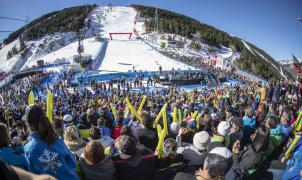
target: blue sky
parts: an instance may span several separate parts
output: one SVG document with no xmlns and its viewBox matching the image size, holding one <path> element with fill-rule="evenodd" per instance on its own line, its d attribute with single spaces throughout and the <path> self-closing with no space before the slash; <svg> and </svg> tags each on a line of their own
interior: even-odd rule
<svg viewBox="0 0 302 180">
<path fill-rule="evenodd" d="M 274 58 L 278 60 L 291 58 L 292 52 L 298 57 L 302 58 L 302 23 L 295 18 L 302 17 L 302 0 L 110 0 L 29 0 L 0 0 L 0 16 L 25 19 L 27 15 L 31 21 L 32 20 L 46 13 L 64 8 L 83 4 L 94 3 L 101 5 L 105 5 L 110 2 L 114 5 L 122 5 L 139 4 L 155 6 L 177 12 L 191 17 L 246 40 L 263 49 Z M 23 22 L 11 21 L 0 19 L 0 30 L 16 30 L 25 24 Z M 0 40 L 4 39 L 9 33 L 0 33 Z"/>
</svg>

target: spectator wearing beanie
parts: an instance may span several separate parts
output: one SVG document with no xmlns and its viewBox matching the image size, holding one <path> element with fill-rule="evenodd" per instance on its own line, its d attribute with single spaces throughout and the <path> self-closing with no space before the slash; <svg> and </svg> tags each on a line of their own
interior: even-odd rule
<svg viewBox="0 0 302 180">
<path fill-rule="evenodd" d="M 179 131 L 179 124 L 176 122 L 172 122 L 170 125 L 169 132 L 167 136 L 166 137 L 166 138 L 170 138 L 175 139 Z"/>
<path fill-rule="evenodd" d="M 211 137 L 211 142 L 209 144 L 208 149 L 209 151 L 216 147 L 228 147 L 228 146 L 230 143 L 229 130 L 230 132 L 230 123 L 229 123 L 225 121 L 221 121 L 218 126 L 217 128 L 217 132 L 213 134 L 212 139 Z"/>
<path fill-rule="evenodd" d="M 82 174 L 82 179 L 89 180 L 94 180 L 98 179 L 107 180 L 114 180 L 116 179 L 115 175 L 116 171 L 115 167 L 110 157 L 109 156 L 105 156 L 104 152 L 104 148 L 100 142 L 95 140 L 93 140 L 86 145 L 84 153 L 84 157 L 81 157 L 79 162 L 80 172 L 81 176 Z"/>
<path fill-rule="evenodd" d="M 146 112 L 142 112 L 141 116 L 142 118 L 142 128 L 138 129 L 137 133 L 138 139 L 139 137 L 139 142 L 146 147 L 152 150 L 153 151 L 155 151 L 158 141 L 158 137 L 156 129 L 152 128 L 153 122 L 152 118 L 150 114 Z"/>
<path fill-rule="evenodd" d="M 67 114 L 65 116 L 64 114 L 63 121 L 63 127 L 64 131 L 65 131 L 67 127 L 74 125 L 73 121 L 73 117 L 71 115 Z"/>
<path fill-rule="evenodd" d="M 117 180 L 140 180 L 144 179 L 145 180 L 149 180 L 153 179 L 154 174 L 156 166 L 156 157 L 154 153 L 150 149 L 142 147 L 138 148 L 135 139 L 129 136 L 119 136 L 115 142 L 115 146 L 118 152 L 119 153 L 113 156 L 113 161 L 115 165 L 117 172 Z"/>
<path fill-rule="evenodd" d="M 193 144 L 190 144 L 184 147 L 181 147 L 181 134 L 183 133 L 184 129 L 185 128 L 181 128 L 178 135 L 176 139 L 178 147 L 177 149 L 177 153 L 182 154 L 184 159 L 187 160 L 188 160 L 188 165 L 198 166 L 202 165 L 207 154 L 207 147 L 210 139 L 209 135 L 206 131 L 202 131 L 195 134 L 193 140 Z"/>
</svg>

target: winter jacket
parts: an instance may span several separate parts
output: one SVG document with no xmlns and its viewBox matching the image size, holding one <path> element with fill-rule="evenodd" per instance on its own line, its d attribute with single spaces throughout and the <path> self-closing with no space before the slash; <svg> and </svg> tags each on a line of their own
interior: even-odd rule
<svg viewBox="0 0 302 180">
<path fill-rule="evenodd" d="M 182 172 L 178 172 L 174 178 L 174 180 L 196 180 L 198 179 L 194 176 L 193 175 Z"/>
<path fill-rule="evenodd" d="M 208 145 L 208 150 L 209 152 L 216 147 L 228 147 L 230 143 L 230 137 L 228 135 L 224 136 L 222 136 L 218 134 L 214 134 L 212 138 L 211 139 L 210 143 Z"/>
<path fill-rule="evenodd" d="M 10 147 L 0 147 L 0 159 L 1 159 L 8 164 L 11 165 L 19 167 L 23 169 L 27 169 L 28 167 L 28 163 L 25 157 L 24 156 L 23 151 L 23 147 L 18 147 L 14 148 Z"/>
<path fill-rule="evenodd" d="M 255 124 L 256 126 L 255 122 L 255 118 L 253 117 L 244 116 L 243 119 L 243 125 L 245 129 L 247 128 L 253 130 L 255 129 Z"/>
<path fill-rule="evenodd" d="M 83 179 L 88 180 L 96 180 L 100 179 L 105 180 L 115 180 L 116 178 L 115 176 L 116 170 L 112 160 L 111 160 L 109 156 L 107 157 L 106 157 L 101 161 L 98 164 L 92 165 L 87 164 L 83 158 L 80 158 L 79 165 L 82 176 L 83 174 Z"/>
<path fill-rule="evenodd" d="M 291 132 L 291 126 L 289 125 L 282 125 L 282 133 L 284 137 L 288 137 L 290 132 Z"/>
<path fill-rule="evenodd" d="M 302 178 L 301 174 L 302 168 L 302 146 L 300 145 L 293 155 L 293 157 L 292 158 L 288 160 L 287 165 L 284 172 L 282 176 L 282 180 L 300 180 Z"/>
<path fill-rule="evenodd" d="M 134 155 L 127 159 L 121 159 L 119 155 L 113 156 L 113 161 L 117 171 L 117 179 L 120 180 L 149 180 L 153 179 L 153 177 L 156 167 L 156 157 L 154 153 L 149 149 L 145 148 L 141 148 L 136 155 Z"/>
<path fill-rule="evenodd" d="M 35 132 L 30 135 L 28 143 L 24 147 L 25 156 L 28 161 L 30 165 L 29 167 L 29 171 L 38 174 L 49 174 L 57 178 L 62 180 L 69 179 L 75 180 L 79 179 L 76 173 L 76 169 L 77 163 L 74 156 L 65 144 L 61 138 L 57 138 L 53 145 L 48 145 L 47 142 L 41 140 L 36 132 Z"/>
<path fill-rule="evenodd" d="M 191 144 L 185 147 L 178 147 L 177 149 L 177 153 L 182 154 L 184 159 L 189 161 L 188 164 L 189 165 L 198 166 L 203 164 L 205 159 L 207 155 L 207 151 L 202 152 L 195 148 L 194 145 Z"/>
<path fill-rule="evenodd" d="M 272 129 L 270 129 L 270 135 L 269 144 L 266 151 L 265 150 L 264 156 L 268 157 L 269 156 L 270 156 L 277 146 L 279 146 L 282 142 L 283 138 L 282 134 L 282 130 L 281 126 L 277 126 L 276 128 Z"/>
<path fill-rule="evenodd" d="M 259 166 L 262 160 L 263 154 L 262 152 L 255 152 L 252 147 L 253 146 L 248 146 L 246 149 L 238 154 L 233 154 L 233 166 L 237 167 L 241 169 L 242 169 L 247 172 L 248 170 L 255 169 Z"/>
<path fill-rule="evenodd" d="M 159 180 L 168 180 L 173 179 L 177 172 L 182 171 L 183 171 L 186 166 L 187 161 L 184 160 L 182 155 L 181 154 L 177 154 L 173 159 L 171 159 L 168 157 L 163 158 L 161 159 L 157 159 L 156 168 L 157 166 L 157 171 L 155 172 L 154 179 Z"/>
<path fill-rule="evenodd" d="M 140 143 L 146 147 L 152 150 L 153 151 L 155 151 L 158 141 L 158 136 L 156 131 L 157 130 L 153 129 L 142 128 L 138 130 L 137 133 L 139 140 Z"/>
</svg>

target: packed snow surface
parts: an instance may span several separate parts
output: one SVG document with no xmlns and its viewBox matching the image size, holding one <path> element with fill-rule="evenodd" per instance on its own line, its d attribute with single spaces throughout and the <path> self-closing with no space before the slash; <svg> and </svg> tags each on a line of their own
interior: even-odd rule
<svg viewBox="0 0 302 180">
<path fill-rule="evenodd" d="M 177 69 L 187 69 L 191 67 L 184 64 L 171 59 L 162 55 L 144 43 L 137 40 L 127 40 L 123 41 L 115 40 L 111 40 L 108 45 L 106 54 L 101 66 L 99 70 L 113 71 L 120 72 L 127 72 L 134 69 L 138 71 L 142 70 L 145 71 L 158 71 L 160 65 L 163 70 L 171 70 L 172 68 Z"/>
<path fill-rule="evenodd" d="M 133 34 L 132 38 L 129 40 L 129 35 L 113 35 L 113 40 L 109 40 L 108 45 L 105 56 L 99 70 L 104 71 L 122 72 L 126 72 L 134 70 L 139 71 L 158 71 L 160 65 L 163 70 L 180 69 L 189 69 L 187 68 L 195 69 L 177 61 L 171 59 L 163 55 L 150 46 L 140 40 L 136 40 L 136 35 Z M 103 9 L 103 17 L 105 22 L 103 22 L 101 30 L 101 34 L 109 39 L 109 33 L 124 33 L 133 32 L 133 29 L 137 29 L 138 33 L 143 31 L 141 24 L 135 22 L 136 17 L 137 13 L 133 8 L 129 7 L 113 7 L 111 11 L 106 8 Z"/>
</svg>

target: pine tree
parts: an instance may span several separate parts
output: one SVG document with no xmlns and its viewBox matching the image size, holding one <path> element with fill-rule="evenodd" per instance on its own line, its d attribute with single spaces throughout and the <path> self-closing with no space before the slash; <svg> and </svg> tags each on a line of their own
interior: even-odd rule
<svg viewBox="0 0 302 180">
<path fill-rule="evenodd" d="M 9 59 L 13 56 L 12 55 L 11 51 L 8 51 L 7 55 L 7 59 Z"/>
<path fill-rule="evenodd" d="M 26 47 L 24 40 L 20 37 L 19 39 L 20 45 L 20 51 L 23 51 Z"/>
<path fill-rule="evenodd" d="M 12 50 L 11 54 L 12 52 L 12 55 L 16 55 L 18 52 L 17 48 L 16 47 L 15 45 L 12 49 L 11 52 Z"/>
</svg>

